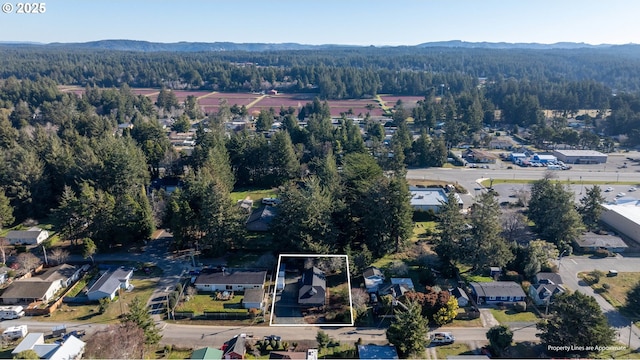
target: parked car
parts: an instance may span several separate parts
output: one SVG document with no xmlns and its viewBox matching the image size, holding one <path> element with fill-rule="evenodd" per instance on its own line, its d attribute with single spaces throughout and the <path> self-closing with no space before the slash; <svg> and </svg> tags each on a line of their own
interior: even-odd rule
<svg viewBox="0 0 640 360">
<path fill-rule="evenodd" d="M 268 340 L 281 341 L 281 336 L 273 335 L 269 335 L 264 337 L 266 338 L 264 339 Z"/>
<path fill-rule="evenodd" d="M 605 190 L 605 192 L 612 192 L 614 189 L 611 187 L 607 187 Z"/>
<path fill-rule="evenodd" d="M 450 344 L 454 343 L 455 339 L 455 337 L 449 332 L 436 332 L 431 335 L 430 339 L 432 344 Z"/>
<path fill-rule="evenodd" d="M 630 192 L 633 192 L 637 190 L 637 188 L 636 187 L 632 187 L 631 188 L 630 187 L 628 191 Z"/>
<path fill-rule="evenodd" d="M 626 194 L 622 192 L 621 192 L 617 194 L 616 195 L 617 198 L 624 197 Z"/>
</svg>

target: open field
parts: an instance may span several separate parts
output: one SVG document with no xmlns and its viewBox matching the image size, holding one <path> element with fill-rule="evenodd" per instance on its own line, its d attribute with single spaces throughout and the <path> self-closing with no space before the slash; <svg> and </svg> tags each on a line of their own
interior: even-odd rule
<svg viewBox="0 0 640 360">
<path fill-rule="evenodd" d="M 633 289 L 640 281 L 640 273 L 630 272 L 619 272 L 617 276 L 613 277 L 601 276 L 600 281 L 596 283 L 590 286 L 613 306 L 624 314 L 625 312 L 627 293 Z M 588 273 L 579 273 L 578 277 L 583 279 L 588 276 Z M 604 284 L 608 284 L 609 288 L 605 290 L 603 286 Z"/>
</svg>

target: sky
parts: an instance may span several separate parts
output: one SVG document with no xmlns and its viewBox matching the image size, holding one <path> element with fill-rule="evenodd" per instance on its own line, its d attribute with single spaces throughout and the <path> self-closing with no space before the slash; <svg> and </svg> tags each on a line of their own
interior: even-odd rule
<svg viewBox="0 0 640 360">
<path fill-rule="evenodd" d="M 0 42 L 81 42 L 111 39 L 126 39 L 168 43 L 184 41 L 193 42 L 278 43 L 368 45 L 414 45 L 426 42 L 457 40 L 472 42 L 544 43 L 569 42 L 582 42 L 590 44 L 617 44 L 640 43 L 640 0 L 343 0 L 67 0 L 41 0 L 46 10 L 43 14 L 17 14 L 18 3 L 2 0 L 2 12 L 0 16 Z"/>
</svg>

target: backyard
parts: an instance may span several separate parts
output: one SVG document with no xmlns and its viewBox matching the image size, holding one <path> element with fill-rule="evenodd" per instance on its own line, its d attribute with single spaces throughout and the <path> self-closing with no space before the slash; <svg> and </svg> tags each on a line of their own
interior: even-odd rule
<svg viewBox="0 0 640 360">
<path fill-rule="evenodd" d="M 96 304 L 76 305 L 64 304 L 56 311 L 47 317 L 40 317 L 38 320 L 55 322 L 74 321 L 82 322 L 111 323 L 116 322 L 122 314 L 128 312 L 128 305 L 135 297 L 139 297 L 145 304 L 157 285 L 157 281 L 146 279 L 132 279 L 131 284 L 135 287 L 133 291 L 129 292 L 122 292 L 120 297 L 110 303 L 103 314 L 99 312 L 100 305 Z"/>
<path fill-rule="evenodd" d="M 189 300 L 181 303 L 175 310 L 177 312 L 192 312 L 195 316 L 204 314 L 206 312 L 246 313 L 248 311 L 242 307 L 242 301 L 244 297 L 242 294 L 235 293 L 229 300 L 214 300 L 215 293 L 204 293 L 191 296 Z"/>
</svg>

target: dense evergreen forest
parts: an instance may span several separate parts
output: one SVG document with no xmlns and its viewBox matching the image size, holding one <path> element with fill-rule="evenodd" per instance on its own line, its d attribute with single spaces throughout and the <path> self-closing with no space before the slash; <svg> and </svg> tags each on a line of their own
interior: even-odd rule
<svg viewBox="0 0 640 360">
<path fill-rule="evenodd" d="M 631 48 L 531 50 L 525 49 L 371 48 L 249 52 L 131 52 L 50 47 L 2 45 L 0 61 L 0 203 L 10 203 L 14 217 L 0 214 L 1 227 L 30 219 L 51 219 L 62 236 L 77 242 L 89 237 L 102 249 L 147 238 L 156 226 L 169 226 L 182 247 L 197 245 L 214 253 L 245 246 L 243 216 L 228 195 L 235 187 L 283 187 L 281 215 L 273 225 L 282 247 L 301 252 L 349 251 L 361 247 L 362 265 L 372 258 L 399 250 L 408 239 L 412 222 L 404 173 L 405 166 L 442 166 L 447 160 L 449 149 L 462 143 L 484 145 L 492 138 L 482 129 L 487 126 L 503 127 L 527 137 L 535 144 L 562 143 L 581 148 L 611 150 L 613 142 L 597 134 L 626 135 L 622 145 L 640 145 L 640 59 Z M 246 111 L 226 104 L 204 119 L 193 96 L 180 105 L 170 89 L 203 89 L 241 92 L 273 89 L 316 94 L 315 100 L 299 108 L 262 110 L 255 121 L 256 131 L 225 132 L 224 123 L 238 117 L 247 117 Z M 397 103 L 387 124 L 365 117 L 363 129 L 346 117 L 332 123 L 326 99 L 370 97 L 380 93 L 424 96 L 413 109 Z M 196 144 L 191 154 L 176 152 L 160 123 L 158 119 L 175 119 L 174 129 L 187 129 L 197 121 Z M 183 188 L 170 196 L 150 190 L 151 180 L 160 177 L 162 168 L 164 176 L 182 179 Z M 581 131 L 567 127 L 567 120 L 580 108 L 599 109 L 597 118 L 582 117 L 585 127 Z M 131 87 L 161 87 L 157 102 L 131 91 Z M 86 88 L 83 96 L 60 92 L 58 85 L 80 85 Z M 269 136 L 263 133 L 277 120 L 283 130 Z M 386 139 L 384 125 L 391 125 L 396 129 L 391 140 Z M 552 118 L 545 118 L 542 109 L 557 110 Z M 117 130 L 122 123 L 132 123 L 133 129 Z M 433 129 L 443 123 L 443 135 L 436 135 Z M 299 127 L 299 120 L 306 120 L 306 127 Z"/>
</svg>

